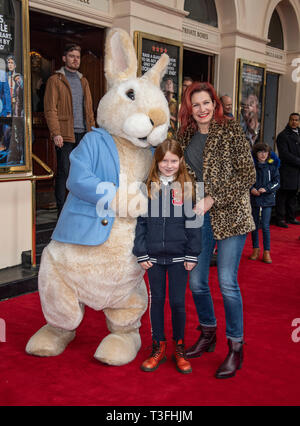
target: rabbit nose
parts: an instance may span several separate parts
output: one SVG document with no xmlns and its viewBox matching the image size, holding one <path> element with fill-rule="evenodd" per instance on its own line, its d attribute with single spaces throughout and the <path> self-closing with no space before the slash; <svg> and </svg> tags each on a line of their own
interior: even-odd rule
<svg viewBox="0 0 300 426">
<path fill-rule="evenodd" d="M 154 109 L 150 110 L 148 115 L 152 125 L 155 127 L 157 127 L 167 122 L 167 116 L 165 112 L 161 109 Z"/>
</svg>

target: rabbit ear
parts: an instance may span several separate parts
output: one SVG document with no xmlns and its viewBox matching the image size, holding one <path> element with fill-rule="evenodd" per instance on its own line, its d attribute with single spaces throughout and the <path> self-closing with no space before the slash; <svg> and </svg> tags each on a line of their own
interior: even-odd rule
<svg viewBox="0 0 300 426">
<path fill-rule="evenodd" d="M 159 87 L 160 87 L 160 83 L 165 73 L 166 73 L 169 62 L 169 57 L 167 54 L 163 54 L 153 67 L 149 70 L 143 75 L 143 78 L 150 80 L 152 83 Z"/>
<path fill-rule="evenodd" d="M 135 78 L 137 73 L 137 60 L 136 55 L 131 38 L 127 32 L 118 28 L 113 28 L 107 34 L 105 50 L 105 74 L 108 84 L 110 87 L 116 83 L 126 80 L 130 78 Z"/>
</svg>

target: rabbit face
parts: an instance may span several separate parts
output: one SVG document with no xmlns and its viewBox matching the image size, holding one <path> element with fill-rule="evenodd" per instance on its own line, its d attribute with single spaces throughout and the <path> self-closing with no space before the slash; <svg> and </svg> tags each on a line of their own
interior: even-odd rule
<svg viewBox="0 0 300 426">
<path fill-rule="evenodd" d="M 99 126 L 104 128 L 113 135 L 122 137 L 130 141 L 136 146 L 144 148 L 150 145 L 156 146 L 163 142 L 167 136 L 170 115 L 167 101 L 161 90 L 147 79 L 142 77 L 138 79 L 130 79 L 119 84 L 108 91 L 100 101 L 97 114 L 97 122 Z"/>
<path fill-rule="evenodd" d="M 105 74 L 108 85 L 108 91 L 100 101 L 97 113 L 97 123 L 111 134 L 116 136 L 123 137 L 139 147 L 157 146 L 166 139 L 169 125 L 170 114 L 167 101 L 163 93 L 160 89 L 160 82 L 168 67 L 169 58 L 166 54 L 162 55 L 152 68 L 141 77 L 137 79 L 137 57 L 130 36 L 125 30 L 114 28 L 108 32 L 106 40 L 105 65 Z"/>
</svg>

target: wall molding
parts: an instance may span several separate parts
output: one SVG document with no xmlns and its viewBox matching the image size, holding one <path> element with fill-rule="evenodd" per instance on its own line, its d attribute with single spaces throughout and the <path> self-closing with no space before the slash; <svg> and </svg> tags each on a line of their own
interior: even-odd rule
<svg viewBox="0 0 300 426">
<path fill-rule="evenodd" d="M 139 4 L 146 6 L 149 6 L 156 9 L 165 11 L 173 14 L 183 18 L 189 15 L 189 12 L 184 11 L 186 10 L 181 10 L 177 8 L 169 6 L 160 1 L 152 0 L 130 0 L 132 1 Z"/>
<path fill-rule="evenodd" d="M 104 12 L 100 10 L 89 7 L 90 8 L 84 8 L 71 3 L 67 3 L 62 0 L 51 0 L 51 2 L 48 0 L 29 0 L 29 6 L 31 10 L 48 13 L 52 15 L 59 15 L 66 18 L 72 18 L 73 20 L 80 21 L 84 23 L 94 24 L 95 26 L 102 27 L 111 27 L 113 22 L 113 18 L 111 15 Z"/>
</svg>

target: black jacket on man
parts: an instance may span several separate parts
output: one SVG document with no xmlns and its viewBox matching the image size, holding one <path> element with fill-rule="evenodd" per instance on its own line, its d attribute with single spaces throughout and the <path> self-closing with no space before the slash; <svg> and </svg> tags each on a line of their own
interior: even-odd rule
<svg viewBox="0 0 300 426">
<path fill-rule="evenodd" d="M 281 190 L 296 190 L 300 189 L 300 128 L 298 128 L 298 136 L 288 124 L 285 129 L 279 134 L 276 141 L 280 160 L 281 162 L 280 170 L 280 174 Z"/>
<path fill-rule="evenodd" d="M 133 253 L 138 258 L 138 262 L 151 261 L 152 263 L 167 264 L 184 261 L 197 263 L 197 257 L 201 254 L 202 238 L 201 227 L 189 227 L 195 219 L 195 215 L 189 218 L 184 214 L 184 206 L 177 203 L 170 185 L 162 185 L 162 189 L 159 192 L 157 198 L 148 200 L 148 211 L 146 215 L 138 217 L 137 222 Z"/>
</svg>

